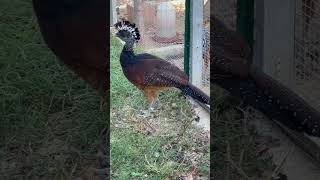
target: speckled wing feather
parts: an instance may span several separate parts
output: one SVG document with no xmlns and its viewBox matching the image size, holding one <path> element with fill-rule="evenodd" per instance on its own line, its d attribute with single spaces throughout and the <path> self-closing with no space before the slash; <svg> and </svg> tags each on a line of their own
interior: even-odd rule
<svg viewBox="0 0 320 180">
<path fill-rule="evenodd" d="M 147 73 L 146 72 L 146 76 L 145 83 L 146 83 L 158 86 L 171 87 L 169 86 L 179 87 L 183 85 L 187 85 L 188 81 L 188 76 L 177 67 L 169 63 L 164 65 L 162 63 L 157 66 L 151 71 Z"/>
<path fill-rule="evenodd" d="M 247 46 L 242 44 L 245 42 L 233 31 L 229 30 L 218 20 L 214 21 L 213 41 L 214 54 L 213 65 L 213 74 L 217 74 L 217 70 L 221 70 L 225 71 L 225 74 L 234 75 L 227 78 L 217 78 L 213 81 L 226 90 L 232 95 L 241 98 L 245 105 L 250 105 L 264 113 L 268 117 L 271 119 L 276 119 L 292 129 L 302 131 L 314 136 L 320 136 L 320 113 L 317 111 L 290 89 L 277 81 L 263 72 L 260 68 L 250 67 L 250 62 L 247 60 L 250 54 L 246 52 Z M 246 74 L 245 78 L 241 77 L 240 72 L 242 75 Z"/>
<path fill-rule="evenodd" d="M 136 56 L 136 64 L 130 68 L 127 69 L 125 73 L 128 79 L 133 82 L 138 83 L 141 85 L 153 86 L 166 87 L 178 87 L 182 85 L 186 85 L 188 82 L 188 76 L 184 72 L 174 65 L 158 57 L 148 54 L 141 54 Z M 134 76 L 130 76 L 131 73 L 134 73 Z"/>
</svg>

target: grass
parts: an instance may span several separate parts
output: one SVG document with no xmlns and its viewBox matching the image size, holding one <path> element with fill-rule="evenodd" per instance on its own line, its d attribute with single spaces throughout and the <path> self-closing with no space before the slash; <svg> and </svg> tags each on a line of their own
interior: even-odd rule
<svg viewBox="0 0 320 180">
<path fill-rule="evenodd" d="M 101 132 L 107 125 L 107 114 L 101 102 L 101 98 L 79 78 L 63 65 L 60 64 L 56 58 L 46 46 L 41 37 L 32 8 L 31 1 L 3 0 L 0 4 L 0 45 L 0 141 L 0 179 L 68 179 L 80 176 L 81 172 L 90 167 L 96 162 L 95 155 L 98 146 L 105 137 L 101 137 Z"/>
<path fill-rule="evenodd" d="M 216 179 L 222 179 L 257 180 L 255 179 L 264 180 L 271 179 L 272 172 L 275 168 L 274 164 L 272 163 L 270 154 L 266 153 L 261 153 L 261 150 L 258 145 L 263 143 L 263 140 L 268 139 L 268 137 L 259 136 L 255 129 L 250 124 L 251 119 L 254 118 L 255 110 L 248 108 L 243 109 L 243 108 L 238 100 L 229 96 L 224 90 L 216 86 L 212 86 L 211 95 L 215 98 L 214 115 L 211 121 L 214 133 L 213 134 L 211 143 L 212 143 L 211 151 L 212 157 L 212 164 L 214 175 Z"/>
<path fill-rule="evenodd" d="M 208 133 L 204 132 L 194 124 L 195 118 L 191 105 L 178 91 L 174 90 L 167 91 L 161 94 L 156 106 L 156 112 L 152 118 L 146 119 L 139 117 L 140 111 L 147 109 L 147 104 L 141 92 L 129 82 L 124 76 L 122 72 L 119 60 L 119 56 L 122 49 L 122 45 L 113 35 L 111 38 L 111 71 L 111 163 L 111 175 L 112 179 L 158 179 L 175 178 L 181 176 L 185 176 L 193 170 L 198 171 L 194 176 L 208 177 L 209 171 L 209 144 Z M 138 47 L 137 52 L 142 51 Z"/>
</svg>

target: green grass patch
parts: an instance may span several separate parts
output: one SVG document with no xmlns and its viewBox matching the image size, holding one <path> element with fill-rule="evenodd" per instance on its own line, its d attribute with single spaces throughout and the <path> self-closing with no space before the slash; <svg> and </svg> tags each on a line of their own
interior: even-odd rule
<svg viewBox="0 0 320 180">
<path fill-rule="evenodd" d="M 171 90 L 163 92 L 159 97 L 156 107 L 156 112 L 152 118 L 148 119 L 144 119 L 139 117 L 140 110 L 145 110 L 148 106 L 142 93 L 126 79 L 121 69 L 119 56 L 123 46 L 113 35 L 111 38 L 111 57 L 110 61 L 111 83 L 111 175 L 112 179 L 158 179 L 175 178 L 182 175 L 186 175 L 191 170 L 193 166 L 197 166 L 198 176 L 208 177 L 209 167 L 209 143 L 207 134 L 202 134 L 202 130 L 198 128 L 192 123 L 194 120 L 194 113 L 189 102 L 176 90 Z M 198 159 L 192 162 L 191 154 L 198 150 L 200 151 Z M 138 47 L 136 52 L 140 52 L 143 50 Z"/>
</svg>

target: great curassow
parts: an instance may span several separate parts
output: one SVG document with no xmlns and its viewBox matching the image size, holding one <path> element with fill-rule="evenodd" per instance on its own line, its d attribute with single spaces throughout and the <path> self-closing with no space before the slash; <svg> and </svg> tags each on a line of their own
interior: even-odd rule
<svg viewBox="0 0 320 180">
<path fill-rule="evenodd" d="M 107 52 L 107 29 L 106 2 L 99 0 L 81 0 L 77 1 L 69 0 L 33 0 L 33 5 L 40 29 L 42 35 L 45 42 L 58 58 L 72 70 L 101 93 L 105 98 L 109 89 L 108 64 L 109 55 Z"/>
<path fill-rule="evenodd" d="M 210 36 L 212 36 L 213 58 L 211 66 L 211 77 L 215 83 L 228 91 L 232 95 L 240 98 L 246 105 L 250 105 L 264 113 L 267 117 L 281 122 L 294 130 L 301 131 L 314 136 L 320 136 L 320 113 L 317 111 L 295 93 L 271 77 L 266 74 L 260 69 L 251 64 L 250 59 L 250 49 L 245 40 L 239 36 L 236 32 L 229 29 L 224 25 L 224 23 L 212 15 L 211 17 L 212 29 Z"/>
<path fill-rule="evenodd" d="M 116 36 L 126 43 L 125 44 L 121 53 L 120 57 L 120 61 L 122 68 L 123 72 L 127 79 L 139 89 L 141 90 L 149 102 L 150 103 L 149 110 L 153 110 L 153 106 L 156 99 L 158 95 L 161 91 L 171 87 L 179 88 L 184 94 L 193 98 L 205 104 L 209 105 L 209 98 L 206 94 L 196 87 L 190 83 L 186 74 L 177 67 L 170 63 L 160 58 L 150 54 L 145 53 L 141 54 L 135 54 L 133 50 L 134 43 L 140 39 L 140 34 L 138 29 L 135 25 L 130 23 L 129 21 L 124 20 L 116 23 L 115 27 L 117 30 Z"/>
</svg>

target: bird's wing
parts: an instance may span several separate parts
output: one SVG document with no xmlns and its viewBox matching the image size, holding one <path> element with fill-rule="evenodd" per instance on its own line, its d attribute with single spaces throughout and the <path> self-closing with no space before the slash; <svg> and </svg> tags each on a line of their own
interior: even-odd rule
<svg viewBox="0 0 320 180">
<path fill-rule="evenodd" d="M 184 85 L 188 83 L 188 76 L 181 70 L 176 66 L 164 60 L 152 55 L 146 54 L 142 55 L 138 55 L 136 61 L 138 62 L 134 65 L 132 73 L 134 73 L 137 79 L 138 77 L 140 81 L 143 85 L 167 87 Z M 150 60 L 149 57 L 154 57 Z M 132 78 L 133 77 L 128 77 L 128 79 Z M 147 57 L 149 58 L 144 58 Z"/>
<path fill-rule="evenodd" d="M 142 54 L 137 54 L 136 53 L 135 58 L 139 60 L 140 59 L 159 59 L 164 60 L 154 55 L 146 53 L 140 53 Z"/>
</svg>

